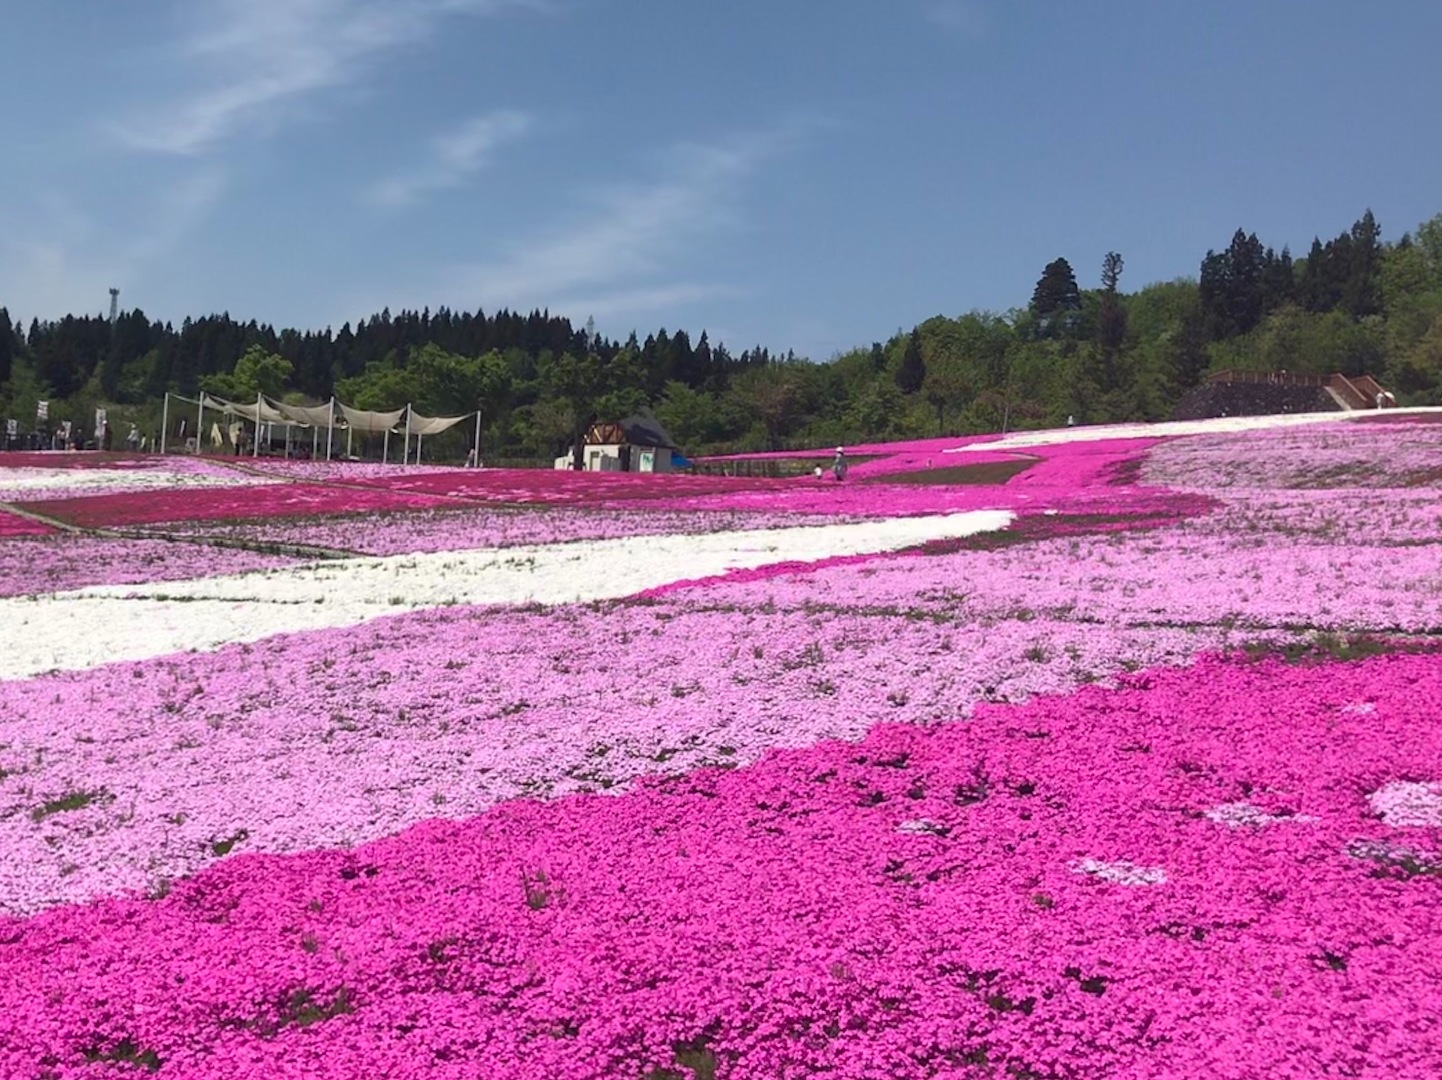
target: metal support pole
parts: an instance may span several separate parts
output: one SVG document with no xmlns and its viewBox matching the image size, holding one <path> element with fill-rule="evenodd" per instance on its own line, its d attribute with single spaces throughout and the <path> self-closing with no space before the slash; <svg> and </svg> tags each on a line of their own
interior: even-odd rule
<svg viewBox="0 0 1442 1080">
<path fill-rule="evenodd" d="M 162 428 L 159 447 L 161 455 L 164 455 L 166 451 L 168 428 L 168 412 L 170 393 L 166 392 L 163 403 L 162 418 Z"/>
<path fill-rule="evenodd" d="M 411 410 L 411 405 L 408 403 L 406 411 L 405 442 L 403 453 L 403 465 L 409 463 L 409 443 Z"/>
<path fill-rule="evenodd" d="M 386 429 L 384 437 L 383 448 L 383 464 L 388 464 L 388 450 L 390 429 Z"/>
<path fill-rule="evenodd" d="M 423 435 L 418 432 L 417 437 L 415 464 L 420 466 L 421 460 L 421 452 Z"/>
<path fill-rule="evenodd" d="M 476 413 L 476 419 L 474 445 L 474 466 L 480 468 L 480 457 L 479 453 L 480 449 L 481 431 L 482 415 L 479 408 Z"/>
<path fill-rule="evenodd" d="M 353 430 L 349 425 L 346 430 L 347 437 L 346 444 L 346 455 L 347 459 L 351 459 L 353 456 L 352 442 Z"/>
<path fill-rule="evenodd" d="M 196 441 L 197 443 L 196 452 L 199 456 L 203 451 L 203 440 L 204 436 L 203 429 L 204 391 L 201 391 L 198 403 L 198 411 Z"/>
<path fill-rule="evenodd" d="M 330 402 L 330 408 L 328 414 L 326 458 L 327 462 L 331 461 L 335 413 L 335 398 L 333 396 Z"/>
<path fill-rule="evenodd" d="M 262 395 L 258 390 L 257 395 L 255 425 L 255 436 L 253 450 L 253 458 L 258 460 L 261 437 Z"/>
</svg>

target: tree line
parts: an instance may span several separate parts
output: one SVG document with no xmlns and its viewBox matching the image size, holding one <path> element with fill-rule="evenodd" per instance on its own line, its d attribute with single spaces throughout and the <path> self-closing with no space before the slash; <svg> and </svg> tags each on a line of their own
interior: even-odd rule
<svg viewBox="0 0 1442 1080">
<path fill-rule="evenodd" d="M 1110 251 L 1098 262 L 1099 287 L 1082 290 L 1070 261 L 1060 256 L 1043 267 L 1028 304 L 1010 311 L 941 316 L 818 363 L 757 347 L 738 353 L 682 330 L 612 341 L 549 312 L 386 311 L 338 331 L 296 331 L 215 314 L 172 326 L 130 309 L 114 321 L 86 314 L 23 326 L 0 306 L 0 413 L 29 425 L 36 400 L 49 400 L 52 416 L 84 419 L 96 405 L 154 428 L 164 392 L 253 398 L 257 392 L 305 403 L 335 396 L 360 408 L 393 409 L 411 402 L 421 412 L 446 416 L 482 409 L 488 456 L 546 458 L 575 444 L 590 422 L 651 408 L 684 448 L 694 453 L 834 444 L 1076 423 L 1163 419 L 1211 371 L 1234 369 L 1371 375 L 1409 404 L 1442 404 L 1442 213 L 1389 243 L 1369 210 L 1348 229 L 1297 258 L 1238 228 L 1226 246 L 1205 253 L 1194 276 L 1123 291 L 1124 256 Z"/>
</svg>

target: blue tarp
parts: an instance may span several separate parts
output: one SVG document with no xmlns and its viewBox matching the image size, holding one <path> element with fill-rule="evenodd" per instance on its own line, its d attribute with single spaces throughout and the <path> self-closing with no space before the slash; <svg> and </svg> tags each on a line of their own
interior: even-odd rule
<svg viewBox="0 0 1442 1080">
<path fill-rule="evenodd" d="M 673 451 L 671 458 L 671 467 L 674 469 L 688 469 L 692 467 L 693 463 L 678 452 Z"/>
</svg>

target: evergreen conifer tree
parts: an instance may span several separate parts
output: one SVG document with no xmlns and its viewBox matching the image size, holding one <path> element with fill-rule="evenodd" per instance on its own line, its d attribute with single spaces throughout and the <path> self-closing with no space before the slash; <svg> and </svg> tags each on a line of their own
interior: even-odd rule
<svg viewBox="0 0 1442 1080">
<path fill-rule="evenodd" d="M 0 385 L 8 382 L 11 376 L 13 367 L 13 360 L 16 349 L 15 332 L 8 310 L 0 306 Z"/>
<path fill-rule="evenodd" d="M 1030 305 L 1030 310 L 1039 319 L 1045 319 L 1059 313 L 1079 310 L 1081 306 L 1080 294 L 1073 269 L 1064 257 L 1059 257 L 1047 265 L 1036 285 Z"/>
<path fill-rule="evenodd" d="M 919 331 L 914 328 L 909 337 L 896 373 L 895 380 L 898 387 L 904 394 L 914 394 L 922 389 L 926 376 L 926 367 L 923 358 Z"/>
</svg>

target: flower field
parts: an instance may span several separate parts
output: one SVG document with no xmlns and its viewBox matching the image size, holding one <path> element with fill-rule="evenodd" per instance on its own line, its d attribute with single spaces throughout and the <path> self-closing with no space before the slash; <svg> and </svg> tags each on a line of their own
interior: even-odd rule
<svg viewBox="0 0 1442 1080">
<path fill-rule="evenodd" d="M 1438 1077 L 1442 1061 L 1442 425 L 1400 409 L 1388 424 L 1282 418 L 870 447 L 847 481 L 329 466 L 240 469 L 217 462 L 102 460 L 63 471 L 147 477 L 65 488 L 47 461 L 0 461 L 0 500 L 20 511 L 0 543 L 0 1076 L 38 1079 L 128 1077 L 769 1078 Z"/>
</svg>

